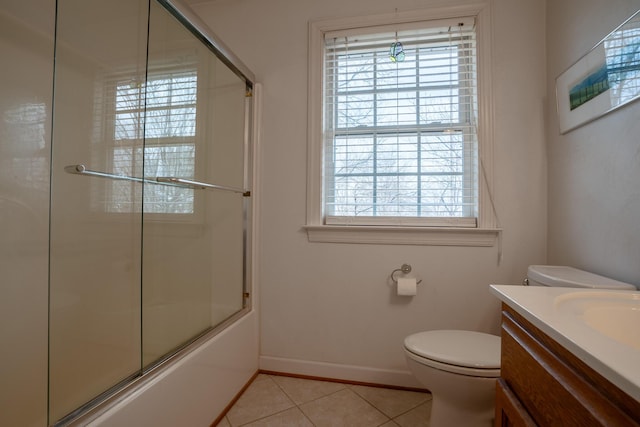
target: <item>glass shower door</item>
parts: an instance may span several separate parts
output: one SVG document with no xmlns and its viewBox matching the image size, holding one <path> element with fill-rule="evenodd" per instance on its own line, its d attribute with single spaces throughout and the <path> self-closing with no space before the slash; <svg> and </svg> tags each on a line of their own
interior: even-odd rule
<svg viewBox="0 0 640 427">
<path fill-rule="evenodd" d="M 251 118 L 251 83 L 216 53 L 216 49 L 170 11 L 172 6 L 153 0 L 58 0 L 54 89 L 50 236 L 49 423 L 56 423 L 113 392 L 245 309 L 248 264 L 250 193 L 245 190 L 249 181 L 249 125 Z"/>
<path fill-rule="evenodd" d="M 139 107 L 120 115 L 116 113 L 116 102 L 121 86 L 138 92 L 145 81 L 148 7 L 147 0 L 116 0 L 112 1 L 58 0 L 54 95 L 50 236 L 49 422 L 53 423 L 120 383 L 139 374 L 141 367 L 141 274 L 142 184 L 133 180 L 105 178 L 109 175 L 142 176 L 142 158 L 134 157 L 143 147 L 143 130 Z"/>
<path fill-rule="evenodd" d="M 143 366 L 150 366 L 244 308 L 244 214 L 246 202 L 245 185 L 245 132 L 247 83 L 218 58 L 210 49 L 161 5 L 153 0 L 150 4 L 148 62 L 145 121 L 144 174 L 148 181 L 144 187 L 143 260 Z M 198 186 L 181 187 L 159 186 L 153 182 L 158 178 L 176 178 L 224 187 L 215 189 Z"/>
</svg>

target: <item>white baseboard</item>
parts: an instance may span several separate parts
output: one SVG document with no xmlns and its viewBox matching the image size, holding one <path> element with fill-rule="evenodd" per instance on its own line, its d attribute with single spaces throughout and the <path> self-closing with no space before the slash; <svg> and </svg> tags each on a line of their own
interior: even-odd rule
<svg viewBox="0 0 640 427">
<path fill-rule="evenodd" d="M 414 388 L 425 389 L 414 377 L 410 371 L 390 370 L 368 367 L 338 364 L 323 362 L 292 359 L 268 356 L 260 356 L 259 361 L 259 366 L 260 370 L 296 375 L 315 377 L 353 382 L 357 382 L 399 387 Z"/>
</svg>

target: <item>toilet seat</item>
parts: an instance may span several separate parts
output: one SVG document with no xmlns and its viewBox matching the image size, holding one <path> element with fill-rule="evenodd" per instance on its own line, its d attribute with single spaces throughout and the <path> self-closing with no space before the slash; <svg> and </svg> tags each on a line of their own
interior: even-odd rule
<svg viewBox="0 0 640 427">
<path fill-rule="evenodd" d="M 419 363 L 449 372 L 472 376 L 489 377 L 500 377 L 500 337 L 480 332 L 457 330 L 436 330 L 416 333 L 406 337 L 404 345 L 407 355 Z"/>
</svg>

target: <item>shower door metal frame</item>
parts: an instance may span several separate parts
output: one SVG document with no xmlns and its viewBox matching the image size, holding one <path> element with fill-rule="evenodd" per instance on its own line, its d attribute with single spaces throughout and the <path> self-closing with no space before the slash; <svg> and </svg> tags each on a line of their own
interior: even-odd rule
<svg viewBox="0 0 640 427">
<path fill-rule="evenodd" d="M 254 122 L 253 117 L 255 110 L 254 94 L 255 76 L 251 70 L 244 64 L 189 6 L 180 0 L 155 0 L 161 5 L 179 21 L 215 55 L 236 74 L 245 81 L 246 87 L 245 110 L 244 149 L 244 222 L 243 239 L 244 243 L 243 274 L 243 309 L 238 314 L 238 318 L 250 311 L 252 304 L 250 284 L 251 280 L 251 258 L 252 236 L 251 230 L 247 225 L 252 223 L 252 197 L 254 193 L 252 188 L 253 170 L 253 158 L 252 143 L 254 136 L 252 130 Z M 222 330 L 228 325 L 227 320 L 220 325 Z M 230 319 L 237 318 L 234 314 Z M 220 329 L 216 327 L 212 332 Z M 208 332 L 203 335 L 208 336 Z"/>
</svg>

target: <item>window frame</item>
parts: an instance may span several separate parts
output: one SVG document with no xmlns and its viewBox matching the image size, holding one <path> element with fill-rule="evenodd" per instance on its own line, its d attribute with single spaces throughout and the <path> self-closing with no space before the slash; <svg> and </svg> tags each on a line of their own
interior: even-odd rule
<svg viewBox="0 0 640 427">
<path fill-rule="evenodd" d="M 493 140 L 492 136 L 493 104 L 491 85 L 491 32 L 489 4 L 482 2 L 363 17 L 354 17 L 309 21 L 309 47 L 308 70 L 309 74 L 308 103 L 307 215 L 305 228 L 310 242 L 398 244 L 473 246 L 494 246 L 500 231 L 491 193 L 493 176 L 492 169 Z M 323 173 L 324 142 L 323 137 L 323 102 L 324 34 L 330 32 L 366 27 L 390 25 L 474 16 L 476 21 L 478 109 L 478 218 L 476 227 L 456 227 L 453 220 L 449 227 L 446 220 L 438 226 L 409 226 L 401 224 L 400 217 L 384 217 L 382 225 L 329 225 L 324 222 Z"/>
<path fill-rule="evenodd" d="M 363 33 L 350 35 L 343 32 L 325 34 L 324 62 L 324 121 L 324 169 L 325 173 L 324 222 L 330 225 L 389 225 L 389 219 L 402 225 L 477 227 L 477 169 L 469 165 L 476 165 L 476 126 L 471 126 L 476 113 L 476 78 L 470 84 L 469 73 L 475 74 L 475 27 L 473 17 L 397 25 L 395 33 L 411 53 L 405 67 L 389 60 L 389 43 L 394 34 L 387 26 L 366 28 Z M 426 168 L 423 163 L 431 159 L 431 149 L 422 150 L 423 145 L 432 144 L 457 148 L 437 169 Z M 429 100 L 448 95 L 458 108 L 441 111 L 441 122 L 435 122 L 429 112 Z M 419 67 L 435 56 L 440 63 L 437 73 L 444 67 L 452 74 L 452 79 L 429 81 L 429 72 Z M 402 207 L 387 198 L 395 194 L 392 187 L 386 194 L 387 186 L 403 175 L 407 180 L 404 194 L 397 194 L 404 202 Z M 414 157 L 397 158 L 398 164 L 389 164 L 394 142 L 399 150 L 415 150 Z M 407 107 L 401 118 L 396 114 L 389 115 L 384 104 L 394 101 Z M 355 87 L 344 83 L 353 76 L 345 74 L 352 58 L 363 67 L 354 71 Z M 449 200 L 435 208 L 427 204 L 436 192 Z M 389 86 L 389 73 L 395 70 L 403 79 L 394 87 Z M 365 186 L 362 192 L 351 193 L 348 183 L 352 179 Z M 435 178 L 445 186 L 435 190 L 424 183 Z M 353 153 L 362 163 L 358 167 L 346 160 Z M 361 114 L 356 117 L 344 116 L 353 107 Z M 451 208 L 458 214 L 448 215 L 443 213 Z M 447 27 L 455 27 L 447 34 L 440 33 Z M 452 192 L 448 184 L 459 181 Z M 346 200 L 345 193 L 358 200 Z M 415 31 L 428 30 L 420 36 Z M 459 25 L 463 25 L 465 30 L 458 32 Z M 430 214 L 421 215 L 422 209 Z M 473 54 L 468 50 L 474 45 Z"/>
</svg>

